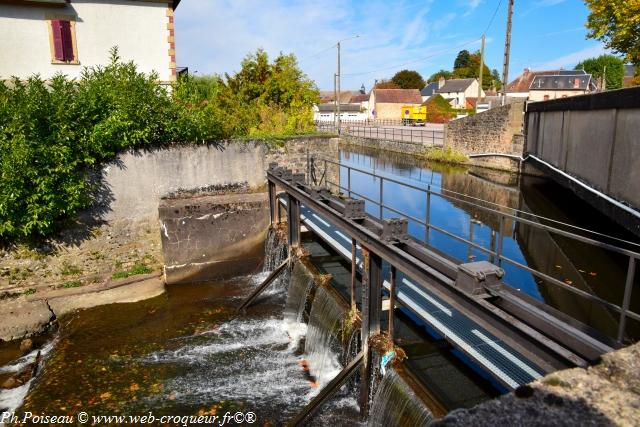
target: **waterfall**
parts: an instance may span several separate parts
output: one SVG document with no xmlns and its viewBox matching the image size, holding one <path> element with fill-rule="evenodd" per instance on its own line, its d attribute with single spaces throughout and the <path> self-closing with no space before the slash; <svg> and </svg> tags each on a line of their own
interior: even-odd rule
<svg viewBox="0 0 640 427">
<path fill-rule="evenodd" d="M 432 414 L 420 399 L 397 373 L 392 367 L 388 367 L 385 375 L 377 388 L 371 409 L 368 424 L 371 427 L 386 426 L 426 426 L 433 418 Z"/>
<path fill-rule="evenodd" d="M 320 389 L 335 377 L 341 370 L 342 366 L 339 360 L 339 355 L 343 352 L 339 334 L 341 324 L 346 314 L 346 310 L 338 304 L 335 298 L 326 291 L 322 286 L 318 286 L 314 297 L 308 324 L 304 356 L 308 362 L 311 375 L 315 378 Z"/>
<path fill-rule="evenodd" d="M 305 314 L 307 303 L 314 284 L 312 276 L 308 274 L 304 267 L 300 262 L 295 264 L 290 276 L 289 285 L 284 311 L 284 318 L 291 341 L 292 348 L 297 348 L 302 337 L 306 334 L 307 328 Z"/>
<path fill-rule="evenodd" d="M 280 230 L 276 228 L 270 228 L 267 237 L 265 244 L 265 259 L 263 269 L 264 272 L 269 272 L 273 270 L 285 260 L 287 256 L 287 243 Z"/>
</svg>

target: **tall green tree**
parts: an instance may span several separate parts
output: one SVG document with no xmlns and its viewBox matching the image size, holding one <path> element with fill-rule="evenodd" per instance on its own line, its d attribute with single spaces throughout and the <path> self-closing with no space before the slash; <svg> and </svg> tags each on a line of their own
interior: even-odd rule
<svg viewBox="0 0 640 427">
<path fill-rule="evenodd" d="M 640 66 L 640 0 L 584 0 L 590 11 L 586 25 L 590 31 L 587 36 L 604 42 L 605 46 L 625 56 L 626 60 L 637 66 Z"/>
<path fill-rule="evenodd" d="M 458 53 L 458 54 L 454 62 L 454 71 L 459 69 L 468 68 L 470 65 L 471 58 L 468 50 L 463 50 Z"/>
<path fill-rule="evenodd" d="M 421 89 L 426 85 L 425 81 L 421 75 L 417 71 L 404 69 L 398 72 L 392 77 L 391 81 L 403 89 Z"/>
<path fill-rule="evenodd" d="M 437 72 L 431 75 L 428 79 L 428 83 L 435 82 L 436 82 L 441 78 L 450 79 L 454 76 L 452 72 L 447 70 L 442 69 Z"/>
<path fill-rule="evenodd" d="M 600 55 L 602 56 L 587 59 L 579 63 L 575 67 L 576 70 L 584 70 L 595 78 L 600 81 L 604 73 L 606 84 L 606 89 L 615 89 L 623 87 L 624 73 L 624 62 L 618 57 L 611 55 Z"/>
<path fill-rule="evenodd" d="M 465 60 L 466 66 L 464 67 L 455 67 L 459 63 L 460 53 L 454 64 L 453 78 L 479 78 L 479 73 L 481 56 L 479 51 L 470 54 L 466 51 L 462 52 L 467 52 L 468 56 Z M 485 90 L 495 87 L 495 83 L 494 78 L 488 66 L 484 62 L 483 67 L 482 89 Z"/>
<path fill-rule="evenodd" d="M 502 82 L 501 77 L 497 69 L 493 69 L 492 74 L 491 72 L 493 83 L 493 87 L 498 91 L 502 89 Z"/>
</svg>

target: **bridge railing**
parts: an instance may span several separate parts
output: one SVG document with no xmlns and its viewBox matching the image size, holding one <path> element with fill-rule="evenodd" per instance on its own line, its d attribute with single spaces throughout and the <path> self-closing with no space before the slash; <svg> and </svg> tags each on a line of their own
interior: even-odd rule
<svg viewBox="0 0 640 427">
<path fill-rule="evenodd" d="M 525 213 L 466 195 L 433 190 L 430 184 L 425 188 L 400 180 L 348 165 L 342 164 L 334 160 L 320 157 L 311 157 L 310 162 L 311 179 L 320 178 L 315 184 L 336 189 L 349 197 L 363 199 L 378 207 L 378 218 L 383 219 L 385 209 L 409 221 L 422 225 L 425 229 L 425 242 L 429 244 L 431 231 L 435 231 L 488 255 L 490 261 L 500 265 L 506 263 L 525 271 L 546 282 L 614 312 L 618 314 L 618 329 L 616 339 L 622 344 L 625 335 L 627 319 L 632 319 L 640 323 L 640 315 L 630 309 L 631 297 L 636 275 L 636 267 L 640 258 L 640 252 L 631 250 L 553 226 L 541 223 L 535 219 L 528 219 L 517 215 Z M 624 287 L 623 298 L 620 305 L 613 303 L 593 294 L 570 285 L 544 272 L 531 267 L 505 255 L 504 251 L 505 225 L 509 221 L 527 226 L 627 257 L 628 261 Z M 473 241 L 457 235 L 431 222 L 431 201 L 434 197 L 482 211 L 497 218 L 499 225 L 495 244 L 487 248 Z M 426 200 L 425 218 L 418 218 L 386 203 L 384 196 L 385 181 L 424 193 Z M 379 199 L 374 199 L 354 190 L 351 185 L 352 172 L 365 174 L 377 180 Z M 332 166 L 346 169 L 347 179 L 346 187 L 329 179 L 328 170 Z M 317 173 L 317 168 L 322 168 L 323 172 Z M 516 212 L 510 214 L 509 210 Z"/>
<path fill-rule="evenodd" d="M 390 127 L 370 126 L 362 122 L 342 122 L 341 129 L 342 133 L 350 136 L 371 139 L 398 142 L 427 146 L 434 146 L 441 147 L 444 143 L 444 132 L 440 130 L 422 129 L 410 127 L 401 127 L 403 128 Z M 333 123 L 327 122 L 316 122 L 316 130 L 323 132 L 328 132 L 337 133 L 337 128 Z"/>
</svg>

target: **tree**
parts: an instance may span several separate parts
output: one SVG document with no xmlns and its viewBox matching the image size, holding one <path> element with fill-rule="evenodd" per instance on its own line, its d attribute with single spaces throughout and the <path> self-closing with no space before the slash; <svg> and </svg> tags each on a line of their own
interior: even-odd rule
<svg viewBox="0 0 640 427">
<path fill-rule="evenodd" d="M 584 70 L 600 81 L 604 72 L 606 81 L 606 89 L 615 89 L 623 87 L 624 73 L 624 62 L 618 57 L 611 55 L 600 55 L 602 56 L 587 59 L 579 63 L 575 67 L 576 70 Z"/>
<path fill-rule="evenodd" d="M 625 59 L 637 66 L 640 65 L 640 1 L 636 0 L 621 1 L 617 0 L 584 0 L 590 11 L 586 25 L 589 32 L 587 36 L 604 42 L 605 46 L 621 54 L 625 55 Z"/>
<path fill-rule="evenodd" d="M 426 84 L 423 78 L 417 71 L 404 69 L 398 72 L 394 75 L 391 81 L 403 89 L 422 89 Z"/>
<path fill-rule="evenodd" d="M 456 68 L 456 64 L 454 63 L 454 67 L 453 76 L 456 78 L 479 78 L 479 72 L 481 56 L 479 51 L 470 54 L 466 51 L 461 51 L 467 53 L 466 62 L 466 66 Z M 484 91 L 494 86 L 494 79 L 488 66 L 484 62 L 483 67 L 483 72 L 482 87 Z M 456 63 L 458 63 L 460 58 L 460 53 L 456 59 Z"/>
<path fill-rule="evenodd" d="M 502 83 L 500 75 L 497 69 L 493 69 L 492 74 L 493 83 L 493 87 L 498 91 L 502 89 Z"/>
<path fill-rule="evenodd" d="M 461 50 L 458 54 L 454 62 L 454 71 L 459 69 L 468 68 L 470 65 L 470 55 L 469 51 L 465 50 Z"/>
<path fill-rule="evenodd" d="M 456 117 L 456 113 L 448 102 L 447 102 L 441 95 L 437 94 L 430 97 L 428 101 L 425 104 L 427 112 L 426 121 L 432 123 L 446 123 L 452 118 Z"/>
<path fill-rule="evenodd" d="M 398 89 L 400 88 L 397 84 L 390 80 L 385 80 L 383 79 L 376 83 L 374 89 Z"/>
<path fill-rule="evenodd" d="M 452 72 L 442 69 L 437 72 L 431 75 L 428 80 L 429 83 L 433 82 L 437 82 L 440 78 L 451 79 L 453 76 Z"/>
</svg>

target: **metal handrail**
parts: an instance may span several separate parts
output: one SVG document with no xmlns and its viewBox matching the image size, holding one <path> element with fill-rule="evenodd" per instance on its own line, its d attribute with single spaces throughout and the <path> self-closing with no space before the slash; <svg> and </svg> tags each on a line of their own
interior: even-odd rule
<svg viewBox="0 0 640 427">
<path fill-rule="evenodd" d="M 442 145 L 444 140 L 444 132 L 431 129 L 417 130 L 419 129 L 389 128 L 374 126 L 367 126 L 365 122 L 355 122 L 355 125 L 351 125 L 347 122 L 343 122 L 342 129 L 345 134 L 355 137 L 402 142 L 407 144 L 433 146 Z M 336 126 L 330 123 L 325 123 L 317 121 L 316 124 L 316 129 L 321 130 L 329 130 L 333 132 L 337 131 Z"/>
<path fill-rule="evenodd" d="M 620 314 L 617 341 L 622 342 L 626 325 L 627 317 L 640 322 L 640 315 L 629 308 L 635 276 L 636 259 L 640 259 L 640 253 L 616 246 L 574 233 L 520 217 L 432 190 L 430 184 L 426 189 L 392 178 L 379 175 L 374 172 L 343 164 L 327 158 L 321 158 L 324 163 L 325 170 L 323 174 L 325 186 L 333 186 L 342 191 L 346 191 L 349 197 L 354 195 L 372 203 L 380 208 L 380 216 L 382 220 L 384 208 L 407 219 L 422 225 L 426 228 L 427 237 L 430 229 L 437 231 L 455 240 L 471 246 L 497 259 L 499 264 L 504 261 L 552 284 Z M 539 229 L 629 257 L 629 264 L 625 284 L 623 301 L 621 306 L 617 305 L 592 294 L 571 286 L 540 271 L 531 268 L 502 254 L 504 234 L 504 223 L 506 218 Z M 499 217 L 500 223 L 498 249 L 493 251 L 432 224 L 430 220 L 430 207 L 429 198 L 433 195 L 451 201 L 467 205 Z M 403 212 L 384 203 L 384 181 L 390 182 L 425 193 L 428 201 L 425 221 Z M 351 174 L 352 170 L 380 180 L 380 200 L 376 201 L 355 191 L 351 187 Z M 344 187 L 327 179 L 327 164 L 333 164 L 348 169 L 348 188 Z"/>
</svg>

